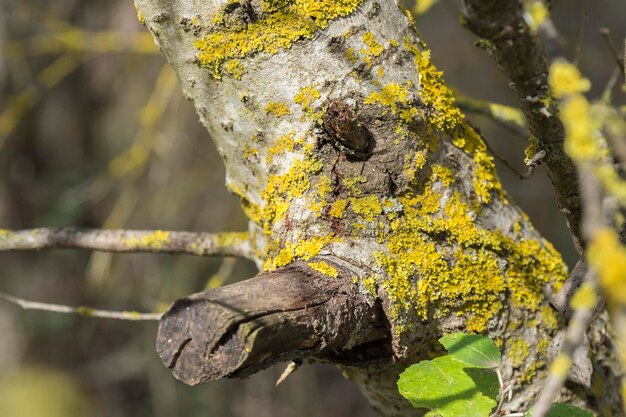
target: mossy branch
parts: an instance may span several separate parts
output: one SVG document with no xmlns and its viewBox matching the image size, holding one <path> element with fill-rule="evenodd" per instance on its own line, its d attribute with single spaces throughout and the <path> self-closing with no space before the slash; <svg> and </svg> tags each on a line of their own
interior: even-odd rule
<svg viewBox="0 0 626 417">
<path fill-rule="evenodd" d="M 26 230 L 13 230 L 0 229 L 0 251 L 21 251 L 59 248 L 68 249 L 84 249 L 110 252 L 131 253 L 147 252 L 152 253 L 172 253 L 200 256 L 231 256 L 254 259 L 253 253 L 247 232 L 216 233 L 218 234 L 176 231 L 108 230 L 63 228 L 39 228 Z"/>
</svg>

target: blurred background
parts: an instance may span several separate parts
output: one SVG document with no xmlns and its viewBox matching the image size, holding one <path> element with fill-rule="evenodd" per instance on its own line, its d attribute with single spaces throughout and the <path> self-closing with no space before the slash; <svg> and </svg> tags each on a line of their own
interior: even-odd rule
<svg viewBox="0 0 626 417">
<path fill-rule="evenodd" d="M 183 98 L 177 80 L 145 30 L 138 22 L 132 2 L 84 0 L 0 0 L 0 228 L 13 229 L 56 226 L 213 231 L 245 230 L 246 222 L 236 199 L 225 191 L 223 166 L 206 132 L 200 125 L 192 105 Z M 374 417 L 356 388 L 331 366 L 305 366 L 279 387 L 273 387 L 284 366 L 272 368 L 243 381 L 219 381 L 191 388 L 175 380 L 154 352 L 155 323 L 124 322 L 21 310 L 0 302 L 0 416 L 7 417 L 143 417 L 214 417 Z M 0 253 L 0 291 L 37 301 L 122 310 L 156 311 L 184 295 L 254 276 L 256 268 L 247 261 L 146 254 L 122 255 L 66 250 L 25 253 Z M 459 2 L 443 0 L 416 18 L 419 29 L 432 50 L 433 59 L 451 86 L 466 96 L 515 106 L 515 101 L 504 77 L 484 52 L 474 46 L 475 38 L 459 25 Z M 614 58 L 597 28 L 607 27 L 619 49 L 626 32 L 626 2 L 619 0 L 596 2 L 573 0 L 558 3 L 552 15 L 570 56 L 593 83 L 592 97 L 599 97 L 616 66 Z M 560 251 L 571 267 L 576 258 L 565 224 L 558 211 L 544 169 L 540 167 L 531 180 L 521 181 L 498 161 L 498 170 L 509 194 L 527 212 L 535 226 Z M 496 152 L 523 171 L 525 138 L 509 133 L 482 116 L 470 115 Z M 615 100 L 623 104 L 625 96 L 615 89 Z"/>
</svg>

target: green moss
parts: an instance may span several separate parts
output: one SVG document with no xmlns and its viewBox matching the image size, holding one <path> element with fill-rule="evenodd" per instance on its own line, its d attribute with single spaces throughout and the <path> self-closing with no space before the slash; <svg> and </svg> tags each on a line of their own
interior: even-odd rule
<svg viewBox="0 0 626 417">
<path fill-rule="evenodd" d="M 263 0 L 263 12 L 259 20 L 252 23 L 237 25 L 229 25 L 227 7 L 223 8 L 211 18 L 214 26 L 209 34 L 195 41 L 194 46 L 198 49 L 197 58 L 199 63 L 210 70 L 216 79 L 221 79 L 223 65 L 230 60 L 244 58 L 260 52 L 271 54 L 276 54 L 279 50 L 289 48 L 298 40 L 312 38 L 316 31 L 326 28 L 331 20 L 348 15 L 353 12 L 362 4 L 363 0 L 319 0 L 315 1 L 303 0 L 286 1 L 282 0 Z"/>
</svg>

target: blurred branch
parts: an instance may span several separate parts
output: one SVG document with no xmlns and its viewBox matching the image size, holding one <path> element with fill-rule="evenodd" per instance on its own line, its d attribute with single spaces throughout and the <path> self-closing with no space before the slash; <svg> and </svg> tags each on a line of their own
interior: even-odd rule
<svg viewBox="0 0 626 417">
<path fill-rule="evenodd" d="M 159 53 L 149 33 L 145 32 L 139 32 L 130 36 L 126 33 L 112 30 L 100 31 L 89 31 L 75 28 L 35 36 L 25 39 L 19 39 L 0 42 L 0 53 L 7 59 L 23 59 L 27 57 L 47 55 L 54 55 L 68 53 L 110 53 L 127 52 L 141 54 L 155 54 Z"/>
<path fill-rule="evenodd" d="M 563 344 L 559 353 L 552 362 L 543 390 L 533 408 L 533 417 L 544 417 L 557 399 L 574 362 L 574 355 L 579 346 L 583 343 L 588 328 L 594 317 L 594 311 L 597 304 L 597 296 L 596 281 L 592 272 L 589 270 L 584 278 L 584 283 L 577 291 L 572 300 L 572 305 L 574 312 L 571 320 L 568 325 Z"/>
<path fill-rule="evenodd" d="M 81 62 L 81 56 L 73 54 L 69 54 L 60 56 L 40 71 L 37 78 L 39 83 L 32 83 L 17 95 L 8 100 L 7 104 L 0 111 L 0 147 L 1 149 L 9 134 L 13 131 L 24 115 L 34 107 L 40 100 L 43 92 L 55 86 L 79 66 Z"/>
<path fill-rule="evenodd" d="M 617 65 L 620 69 L 623 75 L 626 77 L 626 72 L 625 63 L 623 62 L 623 58 L 619 52 L 612 39 L 610 35 L 610 30 L 607 28 L 599 28 L 599 32 L 605 41 L 614 58 Z"/>
<path fill-rule="evenodd" d="M 563 149 L 564 132 L 563 125 L 557 114 L 556 102 L 551 96 L 547 81 L 548 70 L 543 49 L 539 43 L 536 34 L 548 15 L 548 10 L 538 15 L 544 18 L 540 21 L 535 21 L 524 8 L 523 3 L 516 0 L 465 0 L 463 13 L 467 27 L 475 34 L 483 39 L 481 44 L 502 69 L 517 95 L 530 132 L 539 140 L 542 149 L 546 151 L 546 156 L 543 161 L 555 190 L 560 209 L 566 220 L 578 252 L 584 247 L 580 229 L 582 212 L 575 165 Z M 528 19 L 532 20 L 533 27 L 529 27 Z M 556 45 L 551 45 L 552 56 Z"/>
<path fill-rule="evenodd" d="M 139 198 L 140 180 L 147 171 L 157 142 L 160 136 L 157 127 L 158 122 L 163 119 L 164 114 L 170 103 L 178 83 L 176 75 L 169 65 L 165 64 L 161 68 L 152 88 L 151 93 L 145 104 L 139 112 L 139 118 L 138 128 L 132 145 L 109 162 L 107 180 L 112 185 L 114 180 L 121 180 L 122 189 L 107 218 L 103 224 L 104 229 L 122 229 L 134 211 Z M 85 275 L 87 282 L 91 284 L 103 281 L 110 269 L 113 257 L 111 253 L 94 252 L 90 258 Z"/>
<path fill-rule="evenodd" d="M 45 303 L 31 301 L 9 295 L 4 293 L 0 293 L 0 300 L 2 300 L 19 306 L 24 309 L 33 310 L 45 311 L 66 314 L 74 314 L 89 317 L 103 318 L 136 321 L 158 321 L 162 315 L 161 313 L 142 313 L 134 311 L 117 311 L 101 310 L 83 306 L 75 307 L 57 304 Z"/>
<path fill-rule="evenodd" d="M 76 249 L 83 249 L 112 252 L 133 253 L 145 252 L 154 253 L 176 253 L 200 256 L 233 256 L 253 259 L 254 257 L 247 232 L 236 232 L 215 234 L 156 230 L 156 231 L 110 230 L 61 228 L 41 228 L 37 229 L 14 231 L 0 229 L 0 251 L 34 250 L 55 248 Z"/>
<path fill-rule="evenodd" d="M 455 102 L 462 111 L 486 115 L 492 119 L 492 120 L 512 133 L 524 139 L 528 138 L 529 134 L 525 123 L 524 116 L 520 110 L 513 107 L 472 98 L 456 92 L 455 97 Z"/>
</svg>

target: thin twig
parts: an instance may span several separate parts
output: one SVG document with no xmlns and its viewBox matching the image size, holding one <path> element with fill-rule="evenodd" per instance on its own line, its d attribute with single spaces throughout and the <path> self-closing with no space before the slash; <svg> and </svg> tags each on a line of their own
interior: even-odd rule
<svg viewBox="0 0 626 417">
<path fill-rule="evenodd" d="M 159 253 L 178 253 L 199 256 L 233 256 L 253 259 L 253 254 L 247 232 L 218 233 L 218 234 L 155 230 L 151 231 L 129 230 L 112 230 L 61 228 L 41 228 L 26 230 L 13 230 L 0 229 L 0 251 L 34 250 L 55 248 L 96 250 L 98 251 L 132 253 L 142 252 Z"/>
<path fill-rule="evenodd" d="M 588 19 L 588 15 L 586 10 L 582 9 L 581 12 L 581 26 L 575 50 L 573 61 L 574 65 L 577 67 L 582 57 L 584 44 L 584 39 L 586 35 Z"/>
<path fill-rule="evenodd" d="M 525 124 L 524 116 L 519 109 L 513 107 L 475 99 L 456 92 L 455 95 L 455 102 L 461 110 L 487 116 L 497 124 L 513 134 L 515 138 L 518 138 L 526 141 L 529 135 L 528 129 Z"/>
<path fill-rule="evenodd" d="M 290 362 L 289 363 L 282 373 L 278 379 L 275 384 L 276 387 L 283 383 L 286 379 L 298 370 L 302 364 L 302 360 L 300 359 L 295 359 Z"/>
<path fill-rule="evenodd" d="M 618 51 L 610 35 L 610 30 L 607 28 L 600 28 L 599 31 L 600 34 L 604 39 L 615 60 L 617 65 L 621 70 L 622 74 L 626 72 L 625 66 L 622 55 Z"/>
<path fill-rule="evenodd" d="M 2 300 L 18 306 L 24 309 L 43 311 L 66 314 L 74 314 L 89 317 L 136 321 L 158 321 L 162 315 L 161 313 L 142 313 L 134 311 L 117 311 L 101 310 L 83 306 L 74 307 L 58 304 L 36 302 L 27 300 L 3 293 L 0 293 L 0 300 Z"/>
</svg>

